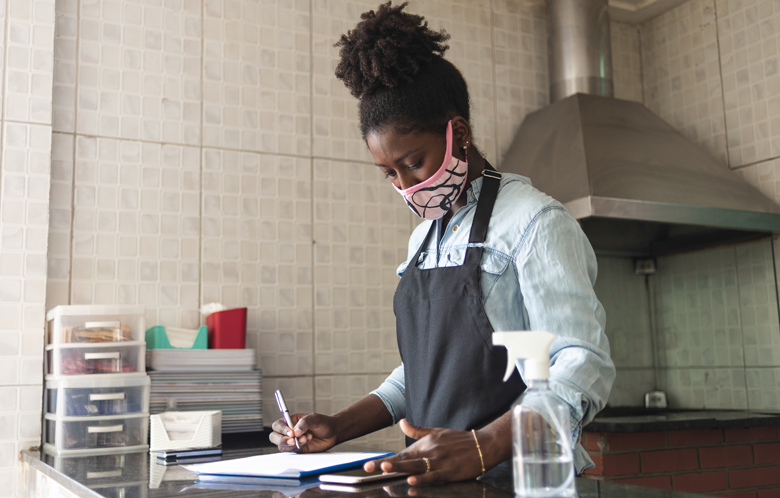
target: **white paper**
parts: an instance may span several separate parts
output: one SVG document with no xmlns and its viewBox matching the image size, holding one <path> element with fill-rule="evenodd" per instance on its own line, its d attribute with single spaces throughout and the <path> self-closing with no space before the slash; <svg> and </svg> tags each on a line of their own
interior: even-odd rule
<svg viewBox="0 0 780 498">
<path fill-rule="evenodd" d="M 297 478 L 301 476 L 328 470 L 333 468 L 384 457 L 392 453 L 337 452 L 331 453 L 298 454 L 290 452 L 254 456 L 252 457 L 185 466 L 189 470 L 202 474 L 242 476 L 277 477 Z"/>
</svg>

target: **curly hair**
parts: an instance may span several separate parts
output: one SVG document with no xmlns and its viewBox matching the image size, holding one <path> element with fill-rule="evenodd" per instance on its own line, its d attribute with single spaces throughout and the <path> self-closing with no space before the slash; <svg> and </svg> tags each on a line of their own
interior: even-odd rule
<svg viewBox="0 0 780 498">
<path fill-rule="evenodd" d="M 444 44 L 451 36 L 444 31 L 432 31 L 422 16 L 402 12 L 409 2 L 393 7 L 389 1 L 376 10 L 363 13 L 357 26 L 341 37 L 335 46 L 340 48 L 340 60 L 335 73 L 359 101 L 359 115 L 361 132 L 364 139 L 370 132 L 382 130 L 389 126 L 399 134 L 424 132 L 445 133 L 448 120 L 459 115 L 469 121 L 470 101 L 466 82 L 459 70 L 442 56 L 450 46 Z"/>
</svg>

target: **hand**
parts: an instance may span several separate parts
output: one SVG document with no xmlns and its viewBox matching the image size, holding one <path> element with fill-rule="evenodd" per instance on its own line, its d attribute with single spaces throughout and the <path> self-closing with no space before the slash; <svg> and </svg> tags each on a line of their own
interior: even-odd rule
<svg viewBox="0 0 780 498">
<path fill-rule="evenodd" d="M 290 415 L 294 426 L 292 431 L 283 419 L 276 420 L 272 426 L 273 432 L 269 436 L 269 440 L 278 446 L 279 450 L 283 452 L 293 451 L 301 453 L 312 453 L 325 451 L 336 445 L 336 422 L 334 417 L 316 414 L 296 414 Z M 296 449 L 294 437 L 298 439 L 301 449 Z"/>
<path fill-rule="evenodd" d="M 364 466 L 365 471 L 372 472 L 378 467 L 385 472 L 407 472 L 412 474 L 407 480 L 408 484 L 415 486 L 431 484 L 439 482 L 451 482 L 472 479 L 482 475 L 482 465 L 472 432 L 437 428 L 417 427 L 402 419 L 399 424 L 404 434 L 419 440 L 395 456 L 368 462 Z M 427 458 L 430 464 L 430 471 L 426 472 L 428 467 L 423 457 Z"/>
</svg>

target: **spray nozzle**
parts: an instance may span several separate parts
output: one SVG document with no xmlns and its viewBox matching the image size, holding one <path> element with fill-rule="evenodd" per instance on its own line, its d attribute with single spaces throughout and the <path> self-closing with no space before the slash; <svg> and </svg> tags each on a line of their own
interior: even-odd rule
<svg viewBox="0 0 780 498">
<path fill-rule="evenodd" d="M 505 382 L 510 378 L 515 367 L 517 359 L 525 359 L 524 370 L 526 380 L 541 380 L 549 378 L 549 348 L 556 336 L 552 333 L 540 331 L 515 331 L 511 332 L 496 332 L 492 334 L 493 344 L 497 346 L 501 345 L 507 347 L 507 367 L 503 381 Z"/>
</svg>

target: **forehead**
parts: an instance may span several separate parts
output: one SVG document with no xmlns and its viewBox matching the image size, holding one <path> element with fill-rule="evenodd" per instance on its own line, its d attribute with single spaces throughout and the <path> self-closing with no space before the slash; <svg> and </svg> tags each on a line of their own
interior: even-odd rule
<svg viewBox="0 0 780 498">
<path fill-rule="evenodd" d="M 430 132 L 400 134 L 391 129 L 384 130 L 371 132 L 366 135 L 366 142 L 371 153 L 377 162 L 381 162 L 380 158 L 384 161 L 391 161 L 413 150 L 422 150 L 431 147 L 439 146 L 447 141 L 444 136 L 440 137 Z"/>
</svg>

